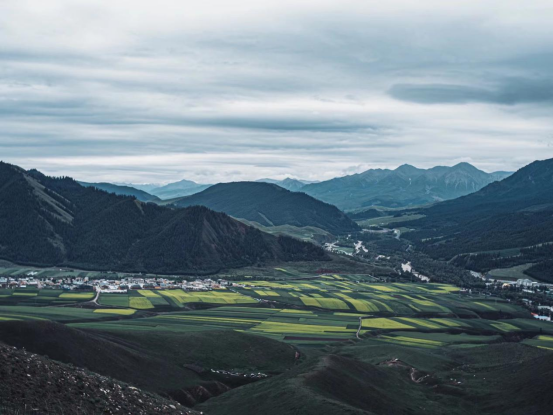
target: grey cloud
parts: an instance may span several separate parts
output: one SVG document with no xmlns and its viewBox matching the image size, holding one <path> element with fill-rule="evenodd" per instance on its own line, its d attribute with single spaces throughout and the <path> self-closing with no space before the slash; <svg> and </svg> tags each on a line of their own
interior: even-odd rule
<svg viewBox="0 0 553 415">
<path fill-rule="evenodd" d="M 32 35 L 46 20 L 29 25 L 0 12 L 0 124 L 0 153 L 3 158 L 60 174 L 78 173 L 81 180 L 100 170 L 120 181 L 148 180 L 150 174 L 158 181 L 171 181 L 180 171 L 203 178 L 207 170 L 219 178 L 253 179 L 277 174 L 318 179 L 375 166 L 393 167 L 407 162 L 428 167 L 466 158 L 483 168 L 489 165 L 495 170 L 513 170 L 552 149 L 547 145 L 553 126 L 549 111 L 553 93 L 551 48 L 553 44 L 548 21 L 532 10 L 525 12 L 523 24 L 505 18 L 505 7 L 497 8 L 476 1 L 461 13 L 425 13 L 424 4 L 408 11 L 381 12 L 387 5 L 373 5 L 368 13 L 358 13 L 345 7 L 341 10 L 289 10 L 238 23 L 232 21 L 188 30 L 186 23 L 167 31 L 162 25 L 151 31 L 149 23 L 133 30 L 124 27 L 126 14 L 113 16 L 107 46 L 70 41 L 81 34 L 78 24 L 54 42 Z M 102 24 L 103 8 L 109 13 L 109 2 L 104 2 L 97 17 Z M 147 18 L 138 1 L 136 15 Z M 4 31 L 3 19 L 17 31 Z M 451 103 L 463 106 L 413 105 Z M 142 161 L 149 156 L 159 157 L 149 162 Z M 525 28 L 525 36 L 518 36 L 520 28 Z"/>
<path fill-rule="evenodd" d="M 393 97 L 400 100 L 424 104 L 439 104 L 444 103 L 463 104 L 474 102 L 490 103 L 504 105 L 511 105 L 533 103 L 553 103 L 553 82 L 549 79 L 535 79 L 513 78 L 504 81 L 494 88 L 480 88 L 463 85 L 445 84 L 396 84 L 389 90 L 389 94 Z"/>
</svg>

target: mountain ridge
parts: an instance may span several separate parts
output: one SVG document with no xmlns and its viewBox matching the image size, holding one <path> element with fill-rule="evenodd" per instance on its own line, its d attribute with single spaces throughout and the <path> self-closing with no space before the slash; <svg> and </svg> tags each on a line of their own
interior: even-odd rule
<svg viewBox="0 0 553 415">
<path fill-rule="evenodd" d="M 35 170 L 28 172 L 16 166 L 0 162 L 0 257 L 18 263 L 48 266 L 63 265 L 87 269 L 166 273 L 211 273 L 221 269 L 245 266 L 267 261 L 328 259 L 324 251 L 314 245 L 287 237 L 269 235 L 233 219 L 227 215 L 202 207 L 174 209 L 141 202 L 130 196 L 120 196 L 91 187 L 83 187 L 71 178 L 50 178 Z"/>
<path fill-rule="evenodd" d="M 415 231 L 407 233 L 405 237 L 418 245 L 430 255 L 437 258 L 448 259 L 460 254 L 475 253 L 501 249 L 521 248 L 553 241 L 553 159 L 534 161 L 501 181 L 491 183 L 477 192 L 452 200 L 442 202 L 421 211 L 425 217 L 415 221 L 403 223 L 406 227 L 414 227 Z"/>
<path fill-rule="evenodd" d="M 303 192 L 347 211 L 377 206 L 395 208 L 421 205 L 454 198 L 477 191 L 486 185 L 509 174 L 504 172 L 487 173 L 480 170 L 468 163 L 459 163 L 453 167 L 438 166 L 428 169 L 420 169 L 408 164 L 401 165 L 394 170 L 386 169 L 371 169 L 361 173 L 332 179 L 324 182 L 306 185 L 302 188 Z"/>
<path fill-rule="evenodd" d="M 274 184 L 258 182 L 235 182 L 217 184 L 197 194 L 172 201 L 175 206 L 182 207 L 197 205 L 202 205 L 214 210 L 224 212 L 235 217 L 257 222 L 266 226 L 292 225 L 299 227 L 311 226 L 326 230 L 331 233 L 342 233 L 360 230 L 358 226 L 335 206 L 322 202 L 301 192 L 292 192 Z"/>
</svg>

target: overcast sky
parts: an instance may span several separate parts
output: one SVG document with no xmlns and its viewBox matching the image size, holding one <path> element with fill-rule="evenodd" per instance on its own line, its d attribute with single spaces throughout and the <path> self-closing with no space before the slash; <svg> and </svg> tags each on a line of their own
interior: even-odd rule
<svg viewBox="0 0 553 415">
<path fill-rule="evenodd" d="M 468 161 L 485 171 L 514 170 L 536 159 L 553 158 L 553 0 L 430 0 L 419 1 L 233 0 L 1 0 L 0 5 L 0 159 L 53 175 L 69 175 L 82 180 L 164 183 L 185 178 L 205 183 L 284 176 L 321 180 L 378 167 L 395 167 L 406 162 L 422 168 Z"/>
</svg>

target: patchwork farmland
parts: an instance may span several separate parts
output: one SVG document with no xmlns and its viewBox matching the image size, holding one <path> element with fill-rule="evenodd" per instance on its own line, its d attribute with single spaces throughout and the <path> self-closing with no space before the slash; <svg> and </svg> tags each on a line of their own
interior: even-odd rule
<svg viewBox="0 0 553 415">
<path fill-rule="evenodd" d="M 0 320 L 52 320 L 68 324 L 79 329 L 113 333 L 132 332 L 185 333 L 230 330 L 271 338 L 301 347 L 320 347 L 327 344 L 363 339 L 368 342 L 386 343 L 421 348 L 452 347 L 475 347 L 497 341 L 503 336 L 518 332 L 525 337 L 524 343 L 547 350 L 553 348 L 553 333 L 548 324 L 530 319 L 527 311 L 506 301 L 478 296 L 461 295 L 458 288 L 444 284 L 375 283 L 352 275 L 324 275 L 316 278 L 261 281 L 251 279 L 243 281 L 232 287 L 207 291 L 186 291 L 181 289 L 159 290 L 139 289 L 121 293 L 100 293 L 94 309 L 72 308 L 79 303 L 91 301 L 96 293 L 54 290 L 21 289 L 0 291 Z"/>
<path fill-rule="evenodd" d="M 335 278 L 329 279 L 323 278 L 307 282 L 301 281 L 248 281 L 242 283 L 243 288 L 237 288 L 236 292 L 284 306 L 289 305 L 327 310 L 385 315 L 410 315 L 471 317 L 488 316 L 498 313 L 503 313 L 513 316 L 526 315 L 525 311 L 502 300 L 466 297 L 458 295 L 459 289 L 451 285 L 439 284 L 381 284 L 361 283 Z"/>
<path fill-rule="evenodd" d="M 148 318 L 109 322 L 83 323 L 71 325 L 83 329 L 91 329 L 105 331 L 154 331 L 185 332 L 219 330 L 234 330 L 268 337 L 295 344 L 301 344 L 305 346 L 320 345 L 335 341 L 343 341 L 354 339 L 359 326 L 359 316 L 352 314 L 324 312 L 320 313 L 304 310 L 238 307 L 219 307 L 214 309 L 171 313 Z"/>
</svg>

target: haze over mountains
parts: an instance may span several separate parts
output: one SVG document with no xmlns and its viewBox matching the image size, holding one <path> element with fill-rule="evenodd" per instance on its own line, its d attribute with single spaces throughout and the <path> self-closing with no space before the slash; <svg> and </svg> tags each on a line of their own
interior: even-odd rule
<svg viewBox="0 0 553 415">
<path fill-rule="evenodd" d="M 266 179 L 259 179 L 255 182 L 262 182 L 275 184 L 288 190 L 293 191 L 300 191 L 306 184 L 317 183 L 319 182 L 308 181 L 290 178 L 286 178 L 282 180 Z"/>
<path fill-rule="evenodd" d="M 115 185 L 125 187 L 131 187 L 145 192 L 161 200 L 170 199 L 185 196 L 199 192 L 212 185 L 210 184 L 200 184 L 190 180 L 183 179 L 179 181 L 169 183 L 164 185 L 157 183 L 114 183 Z M 115 188 L 114 193 L 119 194 Z"/>
<path fill-rule="evenodd" d="M 305 186 L 300 190 L 318 199 L 335 205 L 343 210 L 352 210 L 374 206 L 389 207 L 393 208 L 426 204 L 458 197 L 474 192 L 492 182 L 507 177 L 510 173 L 505 172 L 487 173 L 482 171 L 467 163 L 460 163 L 451 167 L 439 166 L 428 169 L 420 169 L 407 164 L 400 166 L 394 170 L 384 169 L 373 169 L 360 173 Z"/>
<path fill-rule="evenodd" d="M 167 200 L 190 195 L 201 192 L 213 184 L 200 184 L 190 180 L 183 179 L 179 181 L 170 183 L 163 185 L 153 183 L 149 184 L 117 183 L 113 184 L 127 188 L 130 187 L 146 192 L 163 200 Z M 258 182 L 272 183 L 291 191 L 299 191 L 304 185 L 318 182 L 286 178 L 282 180 L 278 180 L 267 178 L 255 180 Z M 126 190 L 113 188 L 109 190 L 117 194 L 126 194 L 124 193 L 118 193 Z"/>
<path fill-rule="evenodd" d="M 184 207 L 198 205 L 206 206 L 216 211 L 224 212 L 235 217 L 257 222 L 265 226 L 291 225 L 298 227 L 310 226 L 319 228 L 335 234 L 339 234 L 359 230 L 358 225 L 349 218 L 335 206 L 322 202 L 301 192 L 291 192 L 275 184 L 258 182 L 236 182 L 234 183 L 223 183 L 212 186 L 200 193 L 170 201 L 174 206 Z"/>
<path fill-rule="evenodd" d="M 513 173 L 502 171 L 487 173 L 476 168 L 468 163 L 460 163 L 451 167 L 439 166 L 428 169 L 421 169 L 405 164 L 393 170 L 387 169 L 371 169 L 361 173 L 332 179 L 327 181 L 317 182 L 288 178 L 280 180 L 266 178 L 255 181 L 274 184 L 294 192 L 303 192 L 320 200 L 334 205 L 345 211 L 355 211 L 374 206 L 390 208 L 423 205 L 451 199 L 469 194 L 479 190 L 488 184 L 506 177 Z M 153 184 L 137 185 L 125 184 L 125 186 L 142 190 L 163 200 L 169 200 L 198 193 L 213 185 L 207 184 L 200 184 L 187 180 L 180 181 L 162 186 Z M 118 194 L 131 194 L 128 189 L 111 188 L 110 190 Z M 136 197 L 144 201 L 151 201 L 146 196 L 137 193 Z"/>
<path fill-rule="evenodd" d="M 210 184 L 199 184 L 189 180 L 183 180 L 176 182 L 172 183 L 152 189 L 148 192 L 164 200 L 169 199 L 185 196 L 200 192 L 211 186 Z"/>
<path fill-rule="evenodd" d="M 138 201 L 132 197 L 119 196 L 91 187 L 84 187 L 71 178 L 50 178 L 35 170 L 27 171 L 7 163 L 0 163 L 0 257 L 19 263 L 49 266 L 65 264 L 77 267 L 107 270 L 111 269 L 168 273 L 206 272 L 228 267 L 237 267 L 254 264 L 259 261 L 298 259 L 325 259 L 326 255 L 319 247 L 287 237 L 274 237 L 217 212 L 201 207 L 186 209 L 172 209 Z"/>
</svg>

